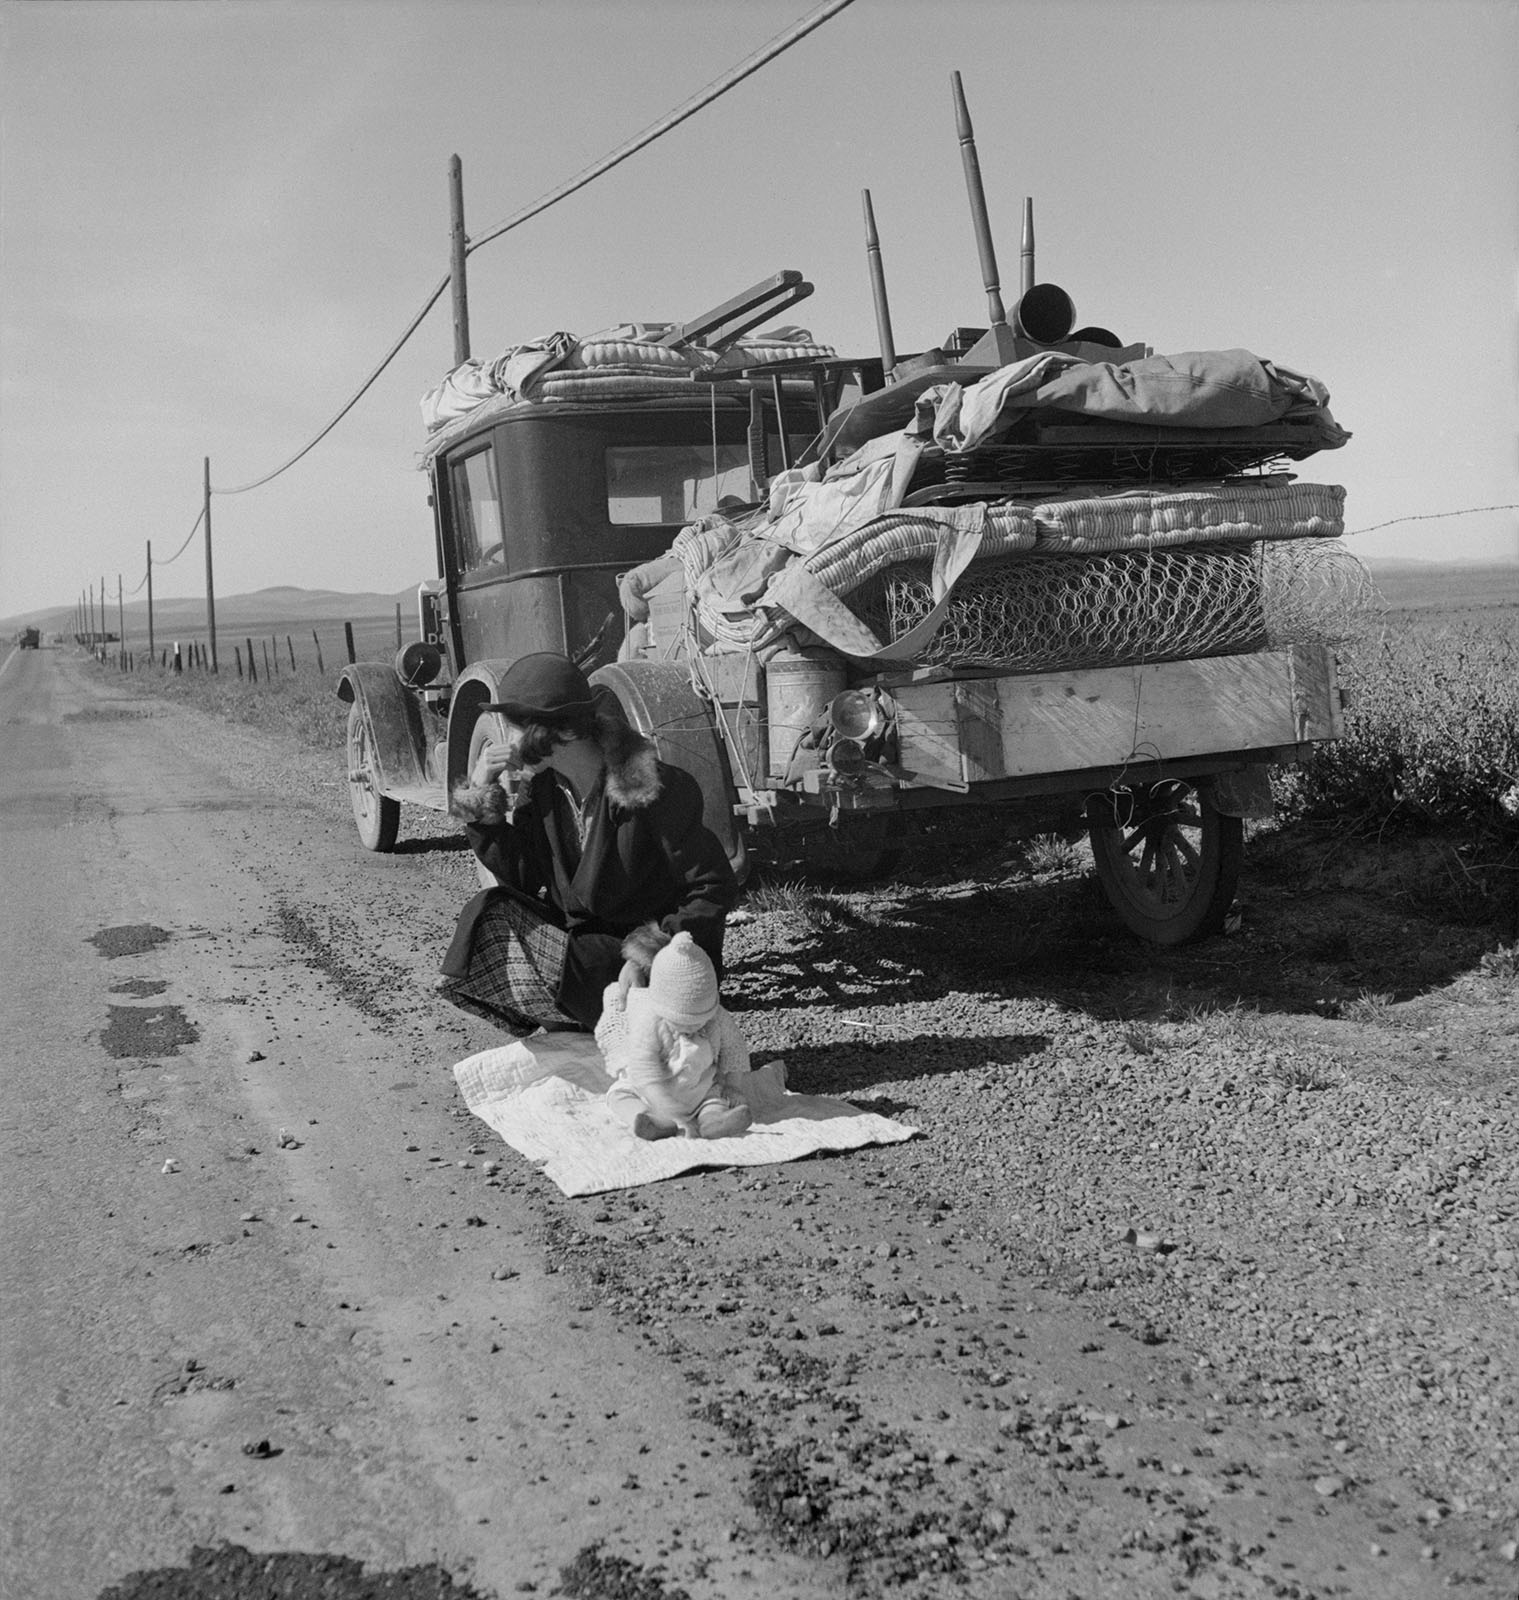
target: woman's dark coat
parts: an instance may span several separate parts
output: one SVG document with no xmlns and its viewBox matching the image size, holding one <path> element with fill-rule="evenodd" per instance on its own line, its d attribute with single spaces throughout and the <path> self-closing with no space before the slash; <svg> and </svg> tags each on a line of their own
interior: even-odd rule
<svg viewBox="0 0 1519 1600">
<path fill-rule="evenodd" d="M 466 819 L 468 839 L 479 861 L 499 879 L 502 887 L 484 890 L 462 909 L 442 970 L 445 976 L 462 978 L 467 973 L 474 929 L 494 898 L 514 894 L 570 933 L 570 948 L 556 1000 L 563 1010 L 589 1028 L 600 1015 L 602 993 L 622 967 L 621 941 L 638 926 L 655 921 L 669 934 L 684 930 L 708 953 L 720 974 L 725 916 L 737 895 L 737 882 L 723 846 L 703 821 L 701 789 L 687 772 L 657 760 L 653 744 L 624 724 L 605 719 L 597 724 L 605 765 L 604 779 L 586 797 L 587 836 L 578 860 L 574 814 L 553 771 L 538 772 L 521 787 L 508 817 L 506 795 L 497 783 L 455 791 L 455 811 Z"/>
</svg>

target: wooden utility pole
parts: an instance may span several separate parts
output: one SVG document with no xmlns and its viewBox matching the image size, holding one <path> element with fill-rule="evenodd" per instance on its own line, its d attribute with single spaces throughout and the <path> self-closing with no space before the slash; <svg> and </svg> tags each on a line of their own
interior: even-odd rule
<svg viewBox="0 0 1519 1600">
<path fill-rule="evenodd" d="M 119 639 L 119 658 L 124 661 L 126 646 L 126 639 L 124 621 L 124 610 L 122 576 L 118 572 L 118 613 Z"/>
<path fill-rule="evenodd" d="M 862 194 L 867 262 L 871 285 L 885 382 L 889 383 L 896 364 L 896 357 L 880 247 L 869 189 L 864 189 Z"/>
<path fill-rule="evenodd" d="M 147 563 L 146 574 L 149 656 L 151 660 L 155 656 L 152 574 L 151 540 L 147 540 Z"/>
<path fill-rule="evenodd" d="M 451 276 L 455 366 L 460 365 L 469 359 L 470 353 L 466 275 L 465 269 L 467 242 L 465 231 L 462 186 L 462 165 L 458 154 L 451 157 L 449 168 L 451 219 Z"/>
<path fill-rule="evenodd" d="M 1027 294 L 1035 285 L 1035 240 L 1032 197 L 1023 197 L 1023 219 L 1020 252 L 1021 276 L 1021 294 Z"/>
<path fill-rule="evenodd" d="M 205 548 L 207 615 L 211 672 L 218 673 L 212 553 L 211 489 L 209 457 L 204 460 L 203 485 L 203 512 L 205 528 Z"/>
<path fill-rule="evenodd" d="M 963 166 L 990 320 L 993 326 L 1006 325 L 1006 313 L 1000 293 L 1000 283 L 972 126 L 964 95 L 960 73 L 956 70 L 952 75 L 952 91 Z"/>
</svg>

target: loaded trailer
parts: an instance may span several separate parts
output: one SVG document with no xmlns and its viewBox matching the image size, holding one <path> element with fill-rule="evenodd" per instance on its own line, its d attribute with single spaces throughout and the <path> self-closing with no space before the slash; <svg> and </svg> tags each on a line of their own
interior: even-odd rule
<svg viewBox="0 0 1519 1600">
<path fill-rule="evenodd" d="M 989 325 L 953 328 L 939 348 L 902 358 L 894 351 L 868 194 L 865 220 L 881 353 L 847 358 L 794 326 L 751 332 L 812 292 L 799 272 L 783 271 L 686 324 L 629 324 L 580 341 L 560 334 L 457 366 L 423 402 L 438 576 L 419 587 L 419 638 L 389 663 L 354 663 L 342 673 L 353 815 L 368 849 L 393 848 L 402 802 L 444 811 L 484 743 L 505 733 L 486 706 L 513 660 L 546 649 L 576 658 L 606 701 L 702 784 L 706 819 L 742 875 L 757 844 L 861 876 L 883 868 L 912 817 L 995 806 L 1011 834 L 1087 831 L 1103 890 L 1133 933 L 1164 945 L 1219 929 L 1235 892 L 1245 817 L 1270 814 L 1269 772 L 1343 731 L 1333 638 L 1364 575 L 1342 548 L 1343 490 L 1297 480 L 1296 463 L 1346 441 L 1317 380 L 1241 349 L 1163 355 L 1076 320 L 1066 291 L 1032 281 L 1031 213 L 1025 202 L 1024 287 L 1012 313 L 1003 315 L 988 234 L 981 242 Z M 978 232 L 986 227 L 978 173 L 970 191 Z M 962 148 L 970 131 L 956 81 Z"/>
</svg>

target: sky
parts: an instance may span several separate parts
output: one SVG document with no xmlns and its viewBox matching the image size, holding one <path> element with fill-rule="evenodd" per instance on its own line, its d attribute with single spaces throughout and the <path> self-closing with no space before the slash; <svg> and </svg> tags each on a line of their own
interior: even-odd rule
<svg viewBox="0 0 1519 1600">
<path fill-rule="evenodd" d="M 1007 301 L 1015 299 L 1022 198 L 1034 198 L 1039 277 L 1069 291 L 1080 318 L 1163 352 L 1240 346 L 1322 380 L 1351 444 L 1300 464 L 1301 478 L 1345 484 L 1351 549 L 1368 558 L 1519 561 L 1519 511 L 1470 512 L 1519 500 L 1519 3 L 1488 0 L 857 0 L 789 50 L 638 155 L 468 258 L 472 353 L 482 357 L 558 329 L 579 336 L 625 321 L 686 319 L 783 267 L 801 270 L 817 292 L 784 316 L 848 355 L 877 352 L 859 196 L 872 191 L 898 351 L 922 349 L 987 316 L 955 134 L 949 75 L 963 74 Z M 90 586 L 141 594 L 152 541 L 155 596 L 203 595 L 202 473 L 229 490 L 270 473 L 312 439 L 373 369 L 448 270 L 448 159 L 462 159 L 467 233 L 476 237 L 600 159 L 820 7 L 808 0 L 0 0 L 0 615 L 73 604 Z M 351 413 L 299 463 L 264 487 L 211 500 L 217 594 L 282 585 L 391 593 L 433 575 L 419 399 L 453 364 L 447 295 Z"/>
</svg>

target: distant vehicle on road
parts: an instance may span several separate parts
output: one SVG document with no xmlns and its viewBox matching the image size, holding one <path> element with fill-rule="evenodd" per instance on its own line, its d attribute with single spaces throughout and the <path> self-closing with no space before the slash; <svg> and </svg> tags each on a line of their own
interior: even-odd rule
<svg viewBox="0 0 1519 1600">
<path fill-rule="evenodd" d="M 34 627 L 28 627 L 20 630 L 17 635 L 17 643 L 20 649 L 35 649 L 40 648 L 41 639 L 40 630 Z"/>
</svg>

